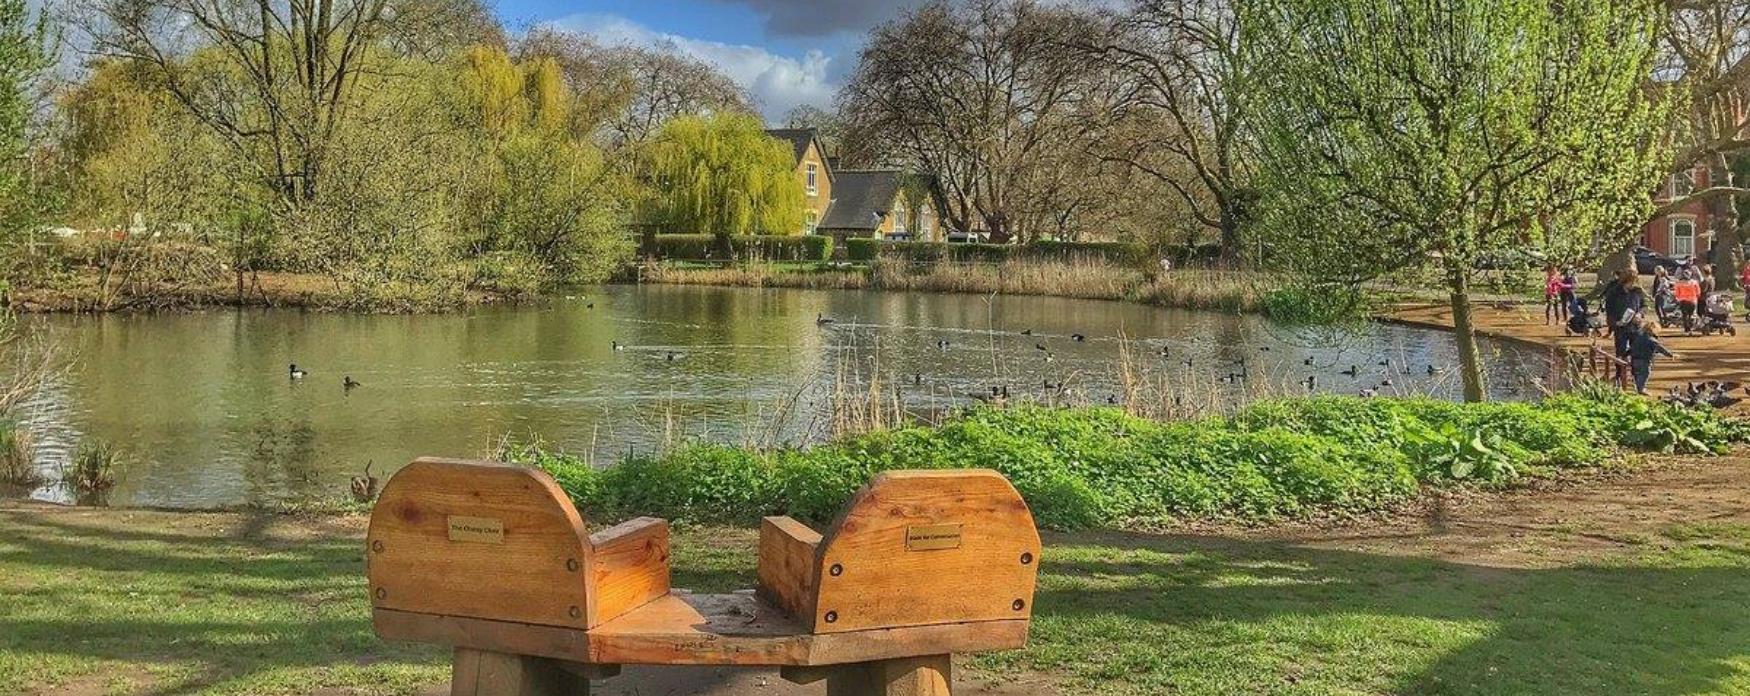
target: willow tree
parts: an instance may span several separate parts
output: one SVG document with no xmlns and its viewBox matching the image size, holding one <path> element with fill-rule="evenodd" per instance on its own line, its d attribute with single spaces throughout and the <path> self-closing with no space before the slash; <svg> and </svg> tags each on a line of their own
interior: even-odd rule
<svg viewBox="0 0 1750 696">
<path fill-rule="evenodd" d="M 501 47 L 482 45 L 467 51 L 450 103 L 466 136 L 466 153 L 474 155 L 458 184 L 464 200 L 460 220 L 467 258 L 499 260 L 500 275 L 516 270 L 516 263 L 529 262 L 541 268 L 543 278 L 519 278 L 524 282 L 600 282 L 632 254 L 631 244 L 623 235 L 624 207 L 630 186 L 626 174 L 610 165 L 592 137 L 598 126 L 598 109 L 580 106 L 564 82 L 560 63 L 549 57 L 531 57 L 517 62 Z"/>
<path fill-rule="evenodd" d="M 795 174 L 796 160 L 791 144 L 768 136 L 756 118 L 735 112 L 702 117 L 694 116 L 675 118 L 659 129 L 644 153 L 645 178 L 653 187 L 649 219 L 669 231 L 714 234 L 727 252 L 729 239 L 734 235 L 799 233 L 803 228 L 805 201 L 801 180 Z"/>
<path fill-rule="evenodd" d="M 1650 205 L 1648 194 L 1660 180 L 1667 107 L 1645 86 L 1652 69 L 1662 16 L 1653 0 L 1254 0 L 1238 4 L 1243 59 L 1253 72 L 1248 131 L 1257 156 L 1260 205 L 1256 222 L 1266 264 L 1292 274 L 1352 286 L 1394 271 L 1428 268 L 1441 277 L 1455 324 L 1465 399 L 1482 400 L 1485 392 L 1472 315 L 1472 280 L 1488 257 L 1529 249 L 1569 258 L 1615 247 L 1635 234 Z"/>
</svg>

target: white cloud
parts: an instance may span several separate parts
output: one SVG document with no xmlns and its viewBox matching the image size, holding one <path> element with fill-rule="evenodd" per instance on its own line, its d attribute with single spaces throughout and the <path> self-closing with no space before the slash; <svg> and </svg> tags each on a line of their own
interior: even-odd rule
<svg viewBox="0 0 1750 696">
<path fill-rule="evenodd" d="M 655 47 L 670 46 L 682 53 L 712 64 L 749 91 L 768 120 L 775 121 L 797 105 L 808 104 L 824 107 L 829 104 L 837 88 L 828 77 L 833 58 L 818 50 L 811 50 L 799 57 L 779 55 L 757 46 L 700 40 L 654 30 L 622 17 L 602 14 L 577 14 L 555 20 L 550 23 L 563 29 L 593 36 L 605 43 Z"/>
</svg>

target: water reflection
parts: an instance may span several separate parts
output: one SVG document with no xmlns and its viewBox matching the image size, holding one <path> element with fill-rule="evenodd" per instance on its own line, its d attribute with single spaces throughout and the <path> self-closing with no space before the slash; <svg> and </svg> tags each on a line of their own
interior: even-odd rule
<svg viewBox="0 0 1750 696">
<path fill-rule="evenodd" d="M 194 507 L 346 495 L 348 479 L 372 463 L 379 476 L 419 454 L 478 456 L 507 432 L 606 459 L 684 436 L 739 441 L 799 440 L 820 431 L 834 385 L 861 390 L 874 373 L 897 383 L 904 405 L 919 412 L 955 408 L 993 386 L 1011 386 L 1016 397 L 1047 397 L 1058 382 L 1079 399 L 1099 404 L 1119 392 L 1119 343 L 1127 338 L 1136 359 L 1175 379 L 1202 380 L 1216 389 L 1294 392 L 1310 374 L 1321 391 L 1457 394 L 1452 341 L 1443 333 L 1386 325 L 1341 338 L 1292 335 L 1257 318 L 1167 310 L 1122 303 L 1044 298 L 621 285 L 542 307 L 488 308 L 460 315 L 360 316 L 277 310 L 143 316 L 37 317 L 79 356 L 74 368 L 27 407 L 25 417 L 40 441 L 41 467 L 62 467 L 81 437 L 104 438 L 124 448 L 131 462 L 109 499 L 114 503 Z M 1499 398 L 1530 394 L 1529 380 L 1560 368 L 1547 351 L 1488 342 L 1491 392 Z M 289 362 L 310 371 L 302 381 L 287 379 Z M 1218 380 L 1238 371 L 1247 377 L 1230 384 Z M 50 488 L 37 497 L 58 498 L 65 494 Z M 363 386 L 344 389 L 345 375 Z"/>
</svg>

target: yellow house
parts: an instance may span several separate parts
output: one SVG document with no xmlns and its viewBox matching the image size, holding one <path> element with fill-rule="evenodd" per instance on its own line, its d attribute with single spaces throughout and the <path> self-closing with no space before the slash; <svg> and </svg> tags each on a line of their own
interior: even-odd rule
<svg viewBox="0 0 1750 696">
<path fill-rule="evenodd" d="M 834 197 L 834 184 L 833 173 L 814 129 L 769 129 L 768 135 L 788 142 L 792 145 L 796 160 L 796 173 L 803 184 L 807 209 L 805 213 L 804 232 L 812 234 L 820 222 L 826 218 Z"/>
<path fill-rule="evenodd" d="M 841 241 L 846 238 L 863 237 L 901 241 L 940 241 L 938 220 L 929 196 L 918 186 L 906 187 L 907 175 L 899 170 L 845 170 L 838 173 L 839 195 L 817 231 L 822 234 L 830 234 Z"/>
<path fill-rule="evenodd" d="M 808 208 L 805 214 L 804 233 L 832 235 L 840 250 L 845 239 L 858 237 L 894 240 L 941 241 L 945 238 L 928 185 L 907 186 L 908 181 L 927 183 L 898 170 L 836 170 L 833 159 L 827 157 L 813 129 L 771 129 L 768 135 L 791 143 L 796 159 L 796 172 L 804 187 Z"/>
</svg>

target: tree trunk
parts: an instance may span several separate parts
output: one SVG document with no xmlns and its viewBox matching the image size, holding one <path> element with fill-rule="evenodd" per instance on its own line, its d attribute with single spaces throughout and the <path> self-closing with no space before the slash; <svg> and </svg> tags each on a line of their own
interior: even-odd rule
<svg viewBox="0 0 1750 696">
<path fill-rule="evenodd" d="M 1464 401 L 1469 402 L 1482 402 L 1485 398 L 1485 389 L 1480 356 L 1474 327 L 1468 277 L 1462 269 L 1448 270 L 1449 292 L 1463 388 Z"/>
<path fill-rule="evenodd" d="M 1220 209 L 1219 226 L 1219 237 L 1221 261 L 1225 264 L 1231 266 L 1237 266 L 1242 260 L 1242 251 L 1239 238 L 1239 221 L 1230 204 L 1223 204 Z M 1263 267 L 1263 259 L 1253 259 L 1254 263 Z"/>
<path fill-rule="evenodd" d="M 1739 289 L 1737 273 L 1741 258 L 1740 249 L 1741 237 L 1735 195 L 1716 196 L 1709 204 L 1714 246 L 1709 260 L 1714 266 L 1716 289 L 1720 291 L 1731 291 Z M 1715 158 L 1709 169 L 1710 182 L 1721 183 L 1727 186 L 1736 186 L 1732 172 L 1722 155 Z"/>
<path fill-rule="evenodd" d="M 1632 250 L 1634 243 L 1624 245 L 1604 258 L 1597 272 L 1597 278 L 1593 291 L 1588 295 L 1597 294 L 1618 270 L 1628 269 L 1633 270 L 1635 266 Z"/>
</svg>

